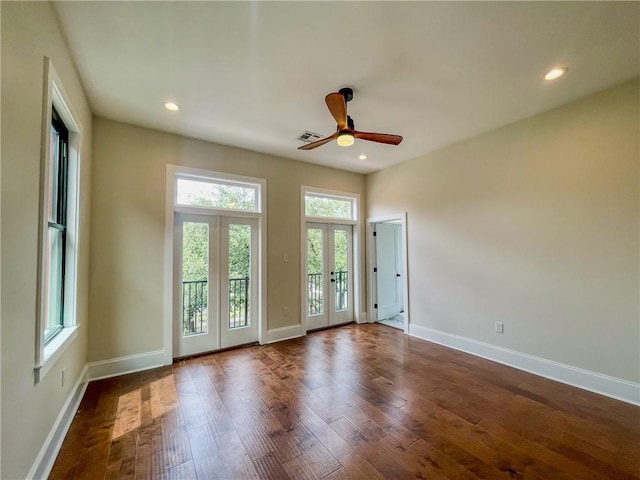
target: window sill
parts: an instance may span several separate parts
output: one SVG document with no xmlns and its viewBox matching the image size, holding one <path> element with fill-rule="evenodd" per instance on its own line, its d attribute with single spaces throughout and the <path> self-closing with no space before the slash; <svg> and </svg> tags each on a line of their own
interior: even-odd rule
<svg viewBox="0 0 640 480">
<path fill-rule="evenodd" d="M 78 326 L 71 327 L 66 327 L 51 340 L 44 348 L 44 358 L 41 364 L 35 367 L 35 382 L 39 383 L 53 367 L 58 360 L 77 337 L 78 333 Z"/>
</svg>

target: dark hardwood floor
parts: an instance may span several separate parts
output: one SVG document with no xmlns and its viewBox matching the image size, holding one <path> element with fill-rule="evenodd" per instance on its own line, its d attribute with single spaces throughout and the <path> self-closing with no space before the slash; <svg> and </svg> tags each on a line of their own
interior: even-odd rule
<svg viewBox="0 0 640 480">
<path fill-rule="evenodd" d="M 564 479 L 640 479 L 640 408 L 545 379 L 404 335 L 401 331 L 381 325 L 350 325 L 271 345 L 246 348 L 198 357 L 168 367 L 90 383 L 49 478 L 58 479 L 146 478 L 153 479 L 373 479 L 377 478 L 466 479 L 485 478 Z"/>
</svg>

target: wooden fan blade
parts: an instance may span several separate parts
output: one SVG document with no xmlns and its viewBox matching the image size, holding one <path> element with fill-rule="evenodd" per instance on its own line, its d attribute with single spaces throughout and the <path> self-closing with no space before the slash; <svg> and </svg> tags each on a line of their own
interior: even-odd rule
<svg viewBox="0 0 640 480">
<path fill-rule="evenodd" d="M 329 110 L 336 122 L 338 126 L 338 130 L 344 130 L 347 126 L 347 112 L 346 103 L 344 97 L 341 93 L 332 93 L 325 96 L 325 101 Z"/>
<path fill-rule="evenodd" d="M 310 143 L 298 147 L 298 149 L 303 150 L 310 150 L 325 144 L 338 137 L 338 132 L 337 132 L 332 135 L 323 139 Z"/>
<path fill-rule="evenodd" d="M 400 144 L 404 137 L 398 135 L 378 133 L 361 132 L 353 130 L 353 133 L 355 138 L 377 142 L 382 143 L 396 145 Z"/>
</svg>

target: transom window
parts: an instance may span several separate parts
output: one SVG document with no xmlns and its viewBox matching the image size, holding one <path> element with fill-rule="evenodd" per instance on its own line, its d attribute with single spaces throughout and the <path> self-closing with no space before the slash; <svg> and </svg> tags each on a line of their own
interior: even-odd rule
<svg viewBox="0 0 640 480">
<path fill-rule="evenodd" d="M 357 211 L 356 198 L 315 192 L 305 192 L 304 204 L 306 217 L 315 217 L 339 219 L 350 220 L 357 220 Z"/>
<path fill-rule="evenodd" d="M 176 205 L 243 211 L 248 212 L 260 212 L 260 185 L 209 178 L 186 176 L 176 176 Z"/>
</svg>

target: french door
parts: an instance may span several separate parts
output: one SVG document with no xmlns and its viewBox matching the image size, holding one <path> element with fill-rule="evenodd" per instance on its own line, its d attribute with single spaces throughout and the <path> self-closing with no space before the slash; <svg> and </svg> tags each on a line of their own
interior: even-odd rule
<svg viewBox="0 0 640 480">
<path fill-rule="evenodd" d="M 305 280 L 306 304 L 306 329 L 311 330 L 350 322 L 354 320 L 353 298 L 353 254 L 352 225 L 317 223 L 306 223 L 306 273 Z"/>
<path fill-rule="evenodd" d="M 258 341 L 258 258 L 257 254 L 258 236 L 258 219 L 185 214 L 175 214 L 174 241 L 174 357 L 180 357 Z"/>
</svg>

